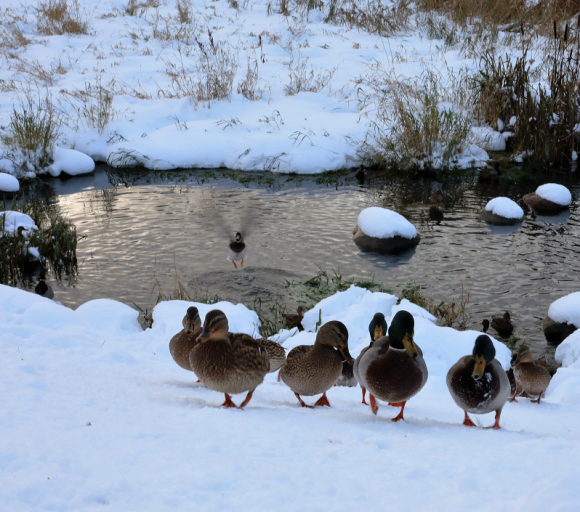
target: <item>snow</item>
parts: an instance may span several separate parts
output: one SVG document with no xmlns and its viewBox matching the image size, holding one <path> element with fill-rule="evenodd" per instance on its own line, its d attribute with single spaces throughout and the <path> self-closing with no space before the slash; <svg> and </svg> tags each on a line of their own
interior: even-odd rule
<svg viewBox="0 0 580 512">
<path fill-rule="evenodd" d="M 485 210 L 502 217 L 513 219 L 521 219 L 524 215 L 523 209 L 512 200 L 506 197 L 496 197 L 488 202 L 486 205 Z"/>
<path fill-rule="evenodd" d="M 559 184 L 550 183 L 539 186 L 536 190 L 536 194 L 540 197 L 553 202 L 559 205 L 564 206 L 568 206 L 571 202 L 572 198 L 571 193 L 568 188 L 564 186 Z"/>
<path fill-rule="evenodd" d="M 580 358 L 580 329 L 574 332 L 565 339 L 557 348 L 555 354 L 555 360 L 564 367 L 576 366 L 580 371 L 580 364 L 574 365 Z"/>
<path fill-rule="evenodd" d="M 548 316 L 553 320 L 560 323 L 566 323 L 575 325 L 578 328 L 580 328 L 580 292 L 575 292 L 558 299 L 551 304 L 548 311 Z"/>
<path fill-rule="evenodd" d="M 493 130 L 491 127 L 471 127 L 471 134 L 473 139 L 476 144 L 484 149 L 492 151 L 506 151 L 506 136 L 498 131 Z M 498 126 L 501 121 L 498 119 Z"/>
<path fill-rule="evenodd" d="M 9 174 L 4 172 L 0 172 L 0 192 L 17 192 L 20 187 L 18 180 L 13 176 Z"/>
<path fill-rule="evenodd" d="M 15 211 L 7 210 L 0 213 L 0 217 L 4 217 L 5 219 L 0 219 L 0 227 L 4 222 L 4 231 L 8 233 L 15 234 L 20 226 L 24 227 L 25 231 L 32 229 L 37 230 L 38 228 L 31 217 L 25 214 Z"/>
<path fill-rule="evenodd" d="M 376 238 L 391 238 L 395 236 L 411 239 L 417 236 L 417 230 L 408 220 L 398 213 L 388 209 L 379 207 L 370 207 L 361 211 L 358 217 L 357 224 L 364 234 Z"/>
<path fill-rule="evenodd" d="M 88 156 L 75 150 L 56 147 L 53 155 L 54 161 L 48 168 L 48 172 L 53 176 L 59 176 L 62 171 L 70 175 L 77 175 L 89 173 L 93 171 L 95 167 L 94 161 Z"/>
<path fill-rule="evenodd" d="M 195 383 L 195 377 L 174 364 L 168 350 L 169 339 L 180 330 L 183 313 L 192 303 L 179 301 L 163 302 L 155 306 L 153 328 L 144 331 L 137 325 L 137 310 L 106 298 L 93 300 L 73 310 L 23 290 L 0 286 L 0 378 L 2 409 L 10 413 L 1 415 L 0 494 L 5 510 L 95 510 L 106 506 L 111 510 L 277 510 L 350 511 L 355 507 L 381 511 L 388 500 L 390 510 L 446 510 L 471 507 L 486 489 L 477 510 L 575 510 L 580 494 L 576 481 L 576 454 L 580 453 L 580 369 L 577 363 L 559 369 L 540 407 L 525 400 L 504 406 L 499 432 L 461 426 L 464 414 L 454 403 L 444 382 L 448 368 L 462 356 L 471 353 L 478 332 L 439 327 L 415 308 L 415 340 L 422 349 L 430 372 L 426 387 L 406 405 L 404 422 L 390 422 L 397 410 L 382 403 L 377 417 L 361 402 L 360 388 L 332 388 L 327 392 L 332 408 L 311 410 L 301 409 L 291 391 L 270 374 L 243 411 L 220 409 L 223 396 Z M 312 330 L 320 309 L 324 320 L 340 319 L 347 325 L 352 356 L 369 342 L 368 323 L 376 311 L 385 312 L 389 324 L 396 309 L 396 297 L 352 287 L 321 302 L 305 314 L 305 327 Z M 227 313 L 232 329 L 254 334 L 259 318 L 244 306 L 222 302 L 214 305 L 196 304 L 202 315 L 216 307 Z M 514 493 L 513 476 L 518 467 L 526 467 L 526 478 L 537 484 L 523 493 Z M 286 348 L 315 341 L 314 332 L 301 332 L 285 341 Z M 511 351 L 494 339 L 498 360 L 507 369 Z M 493 414 L 471 417 L 483 426 L 493 424 Z M 489 456 L 474 456 L 473 446 L 485 446 Z"/>
</svg>

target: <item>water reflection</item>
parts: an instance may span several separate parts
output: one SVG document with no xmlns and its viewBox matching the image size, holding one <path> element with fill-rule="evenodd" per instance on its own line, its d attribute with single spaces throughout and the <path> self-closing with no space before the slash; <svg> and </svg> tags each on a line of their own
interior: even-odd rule
<svg viewBox="0 0 580 512">
<path fill-rule="evenodd" d="M 65 213 L 75 222 L 79 233 L 89 235 L 78 245 L 79 275 L 72 284 L 54 283 L 58 297 L 65 305 L 76 306 L 88 300 L 105 297 L 149 307 L 155 302 L 150 292 L 157 278 L 166 289 L 171 289 L 176 271 L 185 283 L 207 272 L 236 272 L 227 258 L 228 230 L 236 230 L 244 216 L 251 212 L 253 229 L 248 237 L 248 267 L 286 270 L 306 280 L 316 274 L 318 267 L 339 269 L 344 277 L 375 278 L 393 289 L 411 283 L 426 285 L 426 294 L 437 301 L 457 299 L 469 293 L 469 327 L 480 331 L 480 320 L 510 310 L 518 337 L 528 340 L 538 353 L 553 354 L 553 348 L 547 348 L 540 324 L 552 301 L 580 288 L 578 199 L 580 188 L 576 181 L 565 182 L 576 199 L 569 210 L 555 217 L 534 217 L 528 212 L 523 222 L 514 226 L 488 226 L 478 215 L 489 199 L 501 195 L 516 200 L 537 186 L 504 185 L 498 181 L 486 185 L 456 177 L 439 183 L 420 179 L 406 180 L 369 174 L 362 187 L 353 176 L 326 175 L 315 177 L 208 171 L 160 173 L 125 172 L 104 168 L 91 175 L 64 181 L 53 179 L 50 183 Z M 360 252 L 351 239 L 359 211 L 368 206 L 382 206 L 394 209 L 414 223 L 423 239 L 417 247 L 394 256 Z M 440 208 L 443 218 L 431 219 L 428 198 L 438 188 L 446 195 Z M 227 297 L 227 289 L 214 289 L 209 293 Z M 284 276 L 280 273 L 280 294 L 284 293 Z"/>
</svg>

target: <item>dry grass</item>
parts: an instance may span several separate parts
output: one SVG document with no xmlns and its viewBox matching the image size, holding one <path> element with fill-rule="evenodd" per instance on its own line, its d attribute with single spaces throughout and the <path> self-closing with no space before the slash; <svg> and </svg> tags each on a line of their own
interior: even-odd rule
<svg viewBox="0 0 580 512">
<path fill-rule="evenodd" d="M 211 107 L 211 102 L 232 97 L 233 83 L 238 65 L 235 52 L 227 44 L 214 41 L 211 31 L 208 30 L 208 42 L 204 43 L 196 39 L 197 49 L 196 53 L 197 61 L 193 66 L 186 65 L 180 49 L 178 62 L 167 60 L 165 74 L 170 78 L 169 90 L 159 89 L 158 95 L 165 97 L 188 97 L 195 106 L 200 102 L 206 102 Z"/>
<path fill-rule="evenodd" d="M 176 0 L 176 7 L 178 15 L 178 19 L 179 23 L 183 24 L 187 24 L 192 23 L 193 19 L 192 11 L 193 9 L 191 0 Z"/>
<path fill-rule="evenodd" d="M 90 27 L 88 21 L 88 15 L 81 7 L 78 0 L 47 0 L 39 2 L 37 12 L 37 28 L 38 32 L 44 35 L 83 34 L 88 34 Z"/>
<path fill-rule="evenodd" d="M 373 126 L 361 148 L 361 155 L 365 160 L 381 166 L 403 169 L 427 168 L 432 170 L 447 169 L 453 166 L 454 157 L 459 153 L 469 134 L 471 123 L 470 119 L 455 107 L 450 106 L 448 102 L 453 96 L 441 84 L 440 77 L 432 71 L 425 71 L 419 78 L 402 80 L 379 65 L 373 65 L 371 74 L 363 81 L 375 91 L 376 118 Z"/>
<path fill-rule="evenodd" d="M 39 60 L 35 59 L 26 60 L 20 56 L 16 56 L 10 63 L 10 67 L 16 71 L 19 75 L 26 75 L 26 81 L 44 85 L 45 86 L 52 86 L 56 84 L 56 78 L 54 75 L 57 71 L 54 67 L 46 68 Z"/>
<path fill-rule="evenodd" d="M 159 8 L 160 4 L 160 0 L 147 0 L 143 1 L 133 0 L 128 0 L 127 4 L 124 7 L 122 13 L 131 16 L 136 16 L 141 17 L 145 15 L 150 8 Z"/>
<path fill-rule="evenodd" d="M 18 95 L 19 108 L 13 107 L 8 128 L 10 135 L 2 136 L 2 143 L 10 149 L 4 156 L 10 159 L 16 167 L 23 172 L 41 170 L 51 164 L 54 148 L 60 135 L 61 120 L 52 102 L 50 93 L 29 88 Z"/>
<path fill-rule="evenodd" d="M 299 52 L 297 57 L 292 53 L 291 59 L 288 64 L 289 70 L 289 83 L 284 86 L 286 95 L 294 95 L 303 92 L 319 92 L 324 88 L 328 86 L 337 68 L 333 68 L 329 70 L 324 70 L 310 66 L 308 70 L 308 58 L 303 58 Z"/>
<path fill-rule="evenodd" d="M 246 74 L 244 78 L 238 82 L 237 89 L 238 94 L 242 94 L 248 100 L 254 101 L 262 99 L 263 91 L 257 88 L 258 80 L 259 82 L 258 63 L 257 59 L 254 59 L 254 63 L 252 65 L 250 57 L 248 57 Z"/>
</svg>

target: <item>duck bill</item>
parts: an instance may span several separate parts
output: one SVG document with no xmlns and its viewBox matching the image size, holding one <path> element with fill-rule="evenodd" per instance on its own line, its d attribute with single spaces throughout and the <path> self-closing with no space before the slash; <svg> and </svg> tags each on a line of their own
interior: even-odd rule
<svg viewBox="0 0 580 512">
<path fill-rule="evenodd" d="M 353 359 L 349 352 L 348 347 L 340 347 L 339 350 L 342 355 L 347 362 L 352 365 L 353 363 Z"/>
<path fill-rule="evenodd" d="M 475 362 L 474 369 L 472 373 L 472 377 L 475 381 L 479 380 L 483 377 L 485 370 L 486 363 L 484 357 L 482 356 L 476 356 L 475 358 Z"/>
<path fill-rule="evenodd" d="M 516 355 L 515 359 L 513 359 L 511 366 L 511 368 L 515 368 L 520 362 L 519 355 Z"/>
<path fill-rule="evenodd" d="M 414 342 L 411 336 L 410 337 L 408 333 L 406 333 L 404 338 L 403 339 L 403 344 L 408 354 L 414 358 L 418 356 L 418 351 Z"/>
<path fill-rule="evenodd" d="M 379 338 L 383 336 L 383 330 L 381 325 L 377 325 L 379 326 L 376 326 L 374 332 L 374 336 L 373 340 L 375 341 L 379 339 Z"/>
<path fill-rule="evenodd" d="M 208 328 L 204 328 L 203 332 L 202 333 L 198 338 L 197 341 L 200 342 L 205 342 L 210 339 L 211 334 L 210 330 Z"/>
<path fill-rule="evenodd" d="M 193 323 L 187 323 L 186 326 L 186 330 L 187 334 L 190 334 L 194 332 L 195 328 L 195 324 Z"/>
</svg>

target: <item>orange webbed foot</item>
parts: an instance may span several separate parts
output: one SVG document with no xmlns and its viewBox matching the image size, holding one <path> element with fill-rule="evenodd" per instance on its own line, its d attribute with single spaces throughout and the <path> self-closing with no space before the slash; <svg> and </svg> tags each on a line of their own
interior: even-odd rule
<svg viewBox="0 0 580 512">
<path fill-rule="evenodd" d="M 487 429 L 491 429 L 498 430 L 501 428 L 499 424 L 500 417 L 500 413 L 496 413 L 494 425 L 487 427 L 484 428 Z"/>
<path fill-rule="evenodd" d="M 319 398 L 315 404 L 315 406 L 326 406 L 330 407 L 330 404 L 326 396 L 326 393 L 323 393 L 321 397 Z"/>
<path fill-rule="evenodd" d="M 277 380 L 277 382 L 280 382 L 281 380 L 281 368 L 278 373 Z"/>
<path fill-rule="evenodd" d="M 237 269 L 238 268 L 235 262 L 235 261 L 232 260 L 232 262 L 235 268 Z"/>
<path fill-rule="evenodd" d="M 246 397 L 242 403 L 242 404 L 239 405 L 238 408 L 241 409 L 249 403 L 253 395 L 253 391 L 249 391 Z"/>
<path fill-rule="evenodd" d="M 225 397 L 225 400 L 223 404 L 221 404 L 222 407 L 229 408 L 237 408 L 237 407 L 233 401 L 232 402 L 231 396 L 226 393 L 224 393 Z"/>
<path fill-rule="evenodd" d="M 301 406 L 307 408 L 313 408 L 315 407 L 306 404 L 302 399 L 299 394 L 295 392 L 296 393 L 294 393 L 297 398 L 298 399 Z"/>
<path fill-rule="evenodd" d="M 463 424 L 464 425 L 470 427 L 475 427 L 476 425 L 476 424 L 472 422 L 472 421 L 469 417 L 466 411 L 464 411 L 465 417 Z"/>
<path fill-rule="evenodd" d="M 406 401 L 402 403 L 401 409 L 398 415 L 394 418 L 392 418 L 393 423 L 394 422 L 397 422 L 401 420 L 404 420 L 403 412 L 406 404 Z"/>
<path fill-rule="evenodd" d="M 376 400 L 374 396 L 370 393 L 369 392 L 370 404 L 372 411 L 376 416 L 377 413 L 379 408 L 376 402 Z"/>
<path fill-rule="evenodd" d="M 366 388 L 362 388 L 362 404 L 369 405 L 365 400 L 366 392 Z"/>
</svg>

